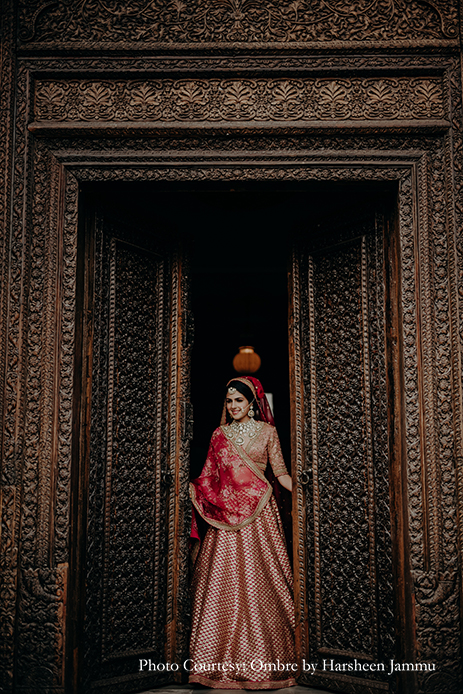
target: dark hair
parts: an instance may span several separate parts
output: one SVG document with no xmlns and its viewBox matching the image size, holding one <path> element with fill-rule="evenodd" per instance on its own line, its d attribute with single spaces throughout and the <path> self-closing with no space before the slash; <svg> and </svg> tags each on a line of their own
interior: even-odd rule
<svg viewBox="0 0 463 694">
<path fill-rule="evenodd" d="M 260 410 L 256 399 L 250 387 L 241 381 L 237 380 L 233 380 L 228 384 L 225 396 L 225 400 L 228 394 L 228 388 L 234 387 L 238 391 L 247 399 L 249 403 L 252 403 L 255 414 L 254 419 L 259 420 L 261 419 Z M 231 417 L 226 409 L 226 419 L 227 423 L 231 423 Z"/>
</svg>

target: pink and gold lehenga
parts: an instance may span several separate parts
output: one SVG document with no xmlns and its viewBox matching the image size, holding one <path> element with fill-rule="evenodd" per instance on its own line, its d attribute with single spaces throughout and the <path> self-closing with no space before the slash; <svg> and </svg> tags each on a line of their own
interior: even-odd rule
<svg viewBox="0 0 463 694">
<path fill-rule="evenodd" d="M 225 424 L 214 431 L 205 465 L 201 474 L 189 487 L 194 509 L 209 525 L 196 562 L 192 583 L 193 603 L 192 630 L 190 646 L 190 681 L 214 688 L 231 689 L 276 689 L 295 685 L 295 679 L 293 579 L 278 508 L 271 486 L 264 473 L 269 462 L 276 477 L 287 473 L 275 427 L 262 420 L 257 425 L 258 431 L 245 448 L 236 444 L 232 437 L 231 428 Z"/>
</svg>

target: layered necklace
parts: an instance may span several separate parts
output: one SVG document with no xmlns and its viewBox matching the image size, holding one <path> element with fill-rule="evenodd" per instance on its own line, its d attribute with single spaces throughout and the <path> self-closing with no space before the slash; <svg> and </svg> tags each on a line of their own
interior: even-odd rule
<svg viewBox="0 0 463 694">
<path fill-rule="evenodd" d="M 225 433 L 227 437 L 238 445 L 242 446 L 246 438 L 253 439 L 259 432 L 260 428 L 259 424 L 252 419 L 250 419 L 244 423 L 234 420 L 226 427 L 224 427 Z"/>
</svg>

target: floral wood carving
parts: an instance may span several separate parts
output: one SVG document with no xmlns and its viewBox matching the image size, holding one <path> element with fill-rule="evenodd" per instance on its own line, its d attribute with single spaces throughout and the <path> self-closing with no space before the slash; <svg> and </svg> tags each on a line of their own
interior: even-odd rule
<svg viewBox="0 0 463 694">
<path fill-rule="evenodd" d="M 57 691 L 63 688 L 64 635 L 65 623 L 67 572 L 67 565 L 59 565 L 53 568 L 28 568 L 23 570 L 21 577 L 21 593 L 22 599 L 19 614 L 19 630 L 18 649 L 21 654 L 16 687 L 17 692 L 37 692 L 47 690 L 51 682 Z M 36 649 L 30 645 L 41 644 L 41 658 L 37 658 Z"/>
<path fill-rule="evenodd" d="M 205 122 L 332 120 L 413 120 L 444 118 L 444 86 L 440 77 L 426 78 L 417 77 L 383 78 L 224 79 L 138 80 L 125 81 L 113 80 L 43 80 L 36 83 L 35 118 L 39 121 L 188 121 Z"/>
<path fill-rule="evenodd" d="M 288 44 L 314 42 L 321 44 L 338 40 L 357 42 L 374 41 L 450 39 L 458 36 L 458 0 L 404 0 L 389 1 L 379 0 L 290 0 L 193 0 L 186 2 L 179 0 L 133 0 L 129 3 L 97 0 L 69 0 L 59 3 L 46 0 L 20 0 L 19 38 L 23 43 L 65 41 L 80 44 L 87 42 L 129 42 L 157 44 L 240 44 L 279 43 Z"/>
</svg>

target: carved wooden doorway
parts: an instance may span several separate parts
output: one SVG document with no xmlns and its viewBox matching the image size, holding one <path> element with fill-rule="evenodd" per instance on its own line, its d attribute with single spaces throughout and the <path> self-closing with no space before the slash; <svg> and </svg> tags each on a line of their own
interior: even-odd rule
<svg viewBox="0 0 463 694">
<path fill-rule="evenodd" d="M 72 618 L 80 678 L 74 691 L 139 691 L 180 678 L 182 671 L 137 671 L 140 659 L 154 663 L 181 662 L 188 645 L 187 597 L 182 596 L 188 577 L 171 571 L 173 566 L 187 567 L 187 462 L 191 424 L 188 397 L 191 337 L 187 231 L 178 237 L 168 228 L 135 221 L 131 215 L 115 213 L 110 204 L 90 204 L 85 213 L 86 225 L 82 232 L 80 364 L 83 376 L 76 426 L 80 433 L 75 458 L 84 461 L 76 473 L 74 515 L 77 539 L 74 561 L 79 606 Z M 332 185 L 301 190 L 291 200 L 300 212 L 293 219 L 294 250 L 289 268 L 289 365 L 292 406 L 292 463 L 295 486 L 293 513 L 298 652 L 301 662 L 318 664 L 314 675 L 302 670 L 300 683 L 345 692 L 395 691 L 395 680 L 373 666 L 397 655 L 396 630 L 403 606 L 393 580 L 401 578 L 391 533 L 391 498 L 401 497 L 390 461 L 394 456 L 390 443 L 391 395 L 395 376 L 388 375 L 387 334 L 390 321 L 390 277 L 386 257 L 390 252 L 389 191 L 340 190 Z"/>
</svg>

